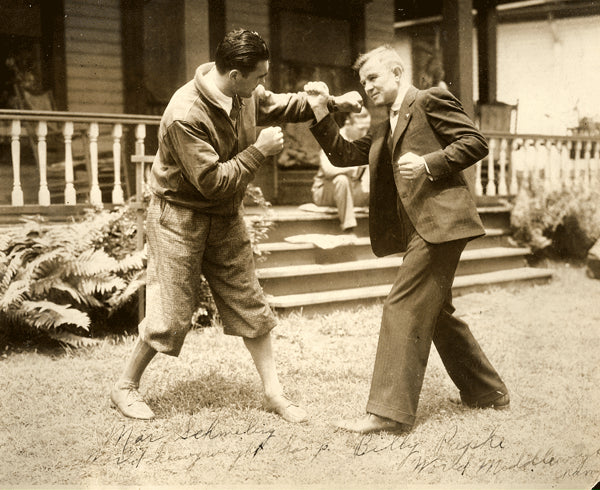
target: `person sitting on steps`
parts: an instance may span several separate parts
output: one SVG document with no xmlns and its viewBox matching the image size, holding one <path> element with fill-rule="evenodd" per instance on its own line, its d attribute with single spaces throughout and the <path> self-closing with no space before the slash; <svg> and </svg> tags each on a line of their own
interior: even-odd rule
<svg viewBox="0 0 600 490">
<path fill-rule="evenodd" d="M 319 168 L 311 188 L 313 203 L 319 206 L 336 206 L 342 231 L 350 233 L 357 225 L 354 207 L 368 206 L 369 196 L 369 176 L 367 166 L 347 168 L 336 167 L 332 165 L 324 151 L 320 150 Z M 367 133 L 370 127 L 371 118 L 367 109 L 363 107 L 360 113 L 351 113 L 347 115 L 339 134 L 347 140 L 351 141 L 361 138 Z"/>
</svg>

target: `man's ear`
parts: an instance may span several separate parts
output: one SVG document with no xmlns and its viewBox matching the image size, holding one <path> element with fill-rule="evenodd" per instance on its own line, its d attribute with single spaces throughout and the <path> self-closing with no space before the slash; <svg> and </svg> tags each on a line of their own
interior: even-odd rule
<svg viewBox="0 0 600 490">
<path fill-rule="evenodd" d="M 400 80 L 402 77 L 402 73 L 403 73 L 401 68 L 399 67 L 394 67 L 392 70 L 392 71 L 397 79 Z"/>
<path fill-rule="evenodd" d="M 228 72 L 228 78 L 232 81 L 236 81 L 240 79 L 242 75 L 240 71 L 236 69 L 233 69 Z"/>
</svg>

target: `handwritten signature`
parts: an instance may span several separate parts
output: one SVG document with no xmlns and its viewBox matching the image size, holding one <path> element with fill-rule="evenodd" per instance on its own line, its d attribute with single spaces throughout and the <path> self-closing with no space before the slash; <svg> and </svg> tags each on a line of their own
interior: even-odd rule
<svg viewBox="0 0 600 490">
<path fill-rule="evenodd" d="M 411 434 L 396 436 L 390 441 L 382 445 L 380 439 L 370 435 L 361 436 L 354 447 L 353 454 L 356 458 L 371 454 L 394 453 L 398 455 L 394 462 L 394 469 L 407 468 L 416 473 L 431 473 L 435 471 L 454 471 L 464 475 L 498 474 L 503 472 L 530 471 L 541 469 L 556 468 L 558 472 L 557 476 L 561 478 L 580 476 L 591 477 L 600 475 L 600 448 L 579 454 L 569 455 L 561 455 L 552 447 L 521 450 L 515 457 L 515 452 L 508 453 L 509 445 L 503 436 L 499 435 L 495 427 L 481 439 L 462 439 L 457 426 L 453 426 L 443 434 L 433 446 L 425 445 Z"/>
<path fill-rule="evenodd" d="M 318 458 L 328 453 L 348 460 L 382 456 L 388 458 L 391 470 L 405 469 L 418 475 L 442 471 L 455 472 L 464 476 L 497 475 L 504 472 L 551 471 L 557 478 L 594 477 L 600 476 L 600 448 L 573 454 L 562 454 L 553 447 L 526 448 L 520 450 L 506 440 L 495 426 L 482 436 L 472 437 L 453 425 L 436 440 L 424 442 L 412 433 L 386 437 L 375 435 L 353 436 L 357 441 L 352 445 L 333 434 L 331 439 L 307 442 L 295 435 L 280 436 L 274 428 L 252 422 L 237 428 L 225 427 L 217 416 L 200 428 L 191 417 L 186 421 L 180 430 L 167 431 L 140 429 L 134 424 L 116 424 L 98 442 L 97 446 L 87 459 L 88 464 L 103 464 L 130 465 L 137 468 L 143 463 L 150 464 L 176 463 L 189 470 L 218 456 L 225 456 L 231 470 L 243 463 L 249 464 L 258 457 L 284 455 L 298 462 L 312 463 Z"/>
<path fill-rule="evenodd" d="M 184 462 L 187 470 L 192 469 L 200 461 L 222 455 L 231 456 L 230 471 L 242 460 L 256 458 L 261 452 L 268 451 L 277 454 L 286 454 L 296 458 L 312 461 L 324 452 L 329 451 L 329 445 L 325 443 L 306 445 L 297 440 L 293 435 L 277 441 L 275 429 L 258 425 L 255 421 L 242 428 L 224 428 L 218 416 L 209 422 L 206 427 L 195 427 L 192 418 L 188 420 L 182 431 L 168 432 L 136 431 L 135 425 L 119 424 L 113 426 L 87 459 L 88 463 L 100 463 L 113 462 L 117 465 L 130 465 L 138 468 L 142 462 L 149 463 Z M 180 444 L 188 444 L 189 449 L 183 452 L 176 450 Z"/>
</svg>

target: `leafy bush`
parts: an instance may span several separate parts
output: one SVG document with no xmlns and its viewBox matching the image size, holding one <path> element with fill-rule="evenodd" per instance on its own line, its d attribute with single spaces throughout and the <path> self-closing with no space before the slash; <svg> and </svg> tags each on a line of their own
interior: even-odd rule
<svg viewBox="0 0 600 490">
<path fill-rule="evenodd" d="M 522 188 L 515 200 L 511 216 L 512 237 L 521 245 L 529 246 L 535 255 L 555 255 L 564 259 L 584 259 L 588 251 L 600 236 L 600 193 L 597 189 L 586 191 L 580 188 L 570 188 L 564 187 L 560 190 L 547 191 L 540 181 L 527 188 Z"/>
<path fill-rule="evenodd" d="M 145 270 L 145 251 L 122 251 L 117 255 L 112 255 L 102 247 L 106 230 L 123 218 L 127 211 L 125 208 L 112 213 L 100 212 L 88 214 L 81 222 L 49 226 L 41 219 L 26 219 L 23 226 L 12 229 L 3 235 L 0 241 L 0 327 L 9 331 L 27 329 L 44 332 L 62 342 L 75 345 L 90 343 L 86 340 L 111 326 L 114 315 L 125 312 L 135 294 L 144 283 L 143 277 Z"/>
<path fill-rule="evenodd" d="M 97 209 L 89 210 L 81 221 L 62 225 L 49 225 L 41 217 L 25 219 L 23 226 L 14 228 L 0 236 L 0 336 L 12 336 L 27 337 L 41 332 L 63 343 L 75 346 L 92 343 L 94 337 L 111 333 L 129 333 L 137 328 L 138 292 L 145 284 L 146 250 L 137 250 L 137 229 L 136 210 L 126 204 L 111 211 Z M 207 282 L 203 281 L 203 299 L 192 320 L 192 327 L 205 327 L 211 325 L 217 313 Z M 254 250 L 258 254 L 257 243 L 266 237 L 272 222 L 266 212 L 246 219 Z M 269 205 L 258 187 L 250 187 L 248 193 L 248 198 L 267 212 Z"/>
<path fill-rule="evenodd" d="M 258 246 L 259 243 L 268 237 L 268 233 L 273 225 L 271 205 L 264 197 L 261 188 L 251 185 L 247 188 L 245 201 L 257 206 L 261 210 L 261 214 L 249 215 L 244 216 L 247 227 L 254 254 L 259 260 L 263 253 Z"/>
</svg>

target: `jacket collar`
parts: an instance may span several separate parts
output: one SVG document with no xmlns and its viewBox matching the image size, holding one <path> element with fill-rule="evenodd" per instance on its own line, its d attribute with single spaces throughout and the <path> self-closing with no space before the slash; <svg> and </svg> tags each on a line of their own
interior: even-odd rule
<svg viewBox="0 0 600 490">
<path fill-rule="evenodd" d="M 232 107 L 237 106 L 238 110 L 245 105 L 242 98 L 236 95 L 231 98 L 225 95 L 210 81 L 206 75 L 212 70 L 215 65 L 215 62 L 209 62 L 199 66 L 195 71 L 194 82 L 195 88 L 201 95 L 205 99 L 213 105 L 224 110 L 228 115 L 231 113 Z M 224 99 L 229 99 L 226 104 Z"/>
<path fill-rule="evenodd" d="M 404 132 L 412 116 L 412 106 L 416 98 L 418 91 L 413 85 L 410 85 L 407 90 L 402 101 L 399 109 L 398 120 L 394 132 L 392 140 L 392 149 L 393 149 Z"/>
</svg>

